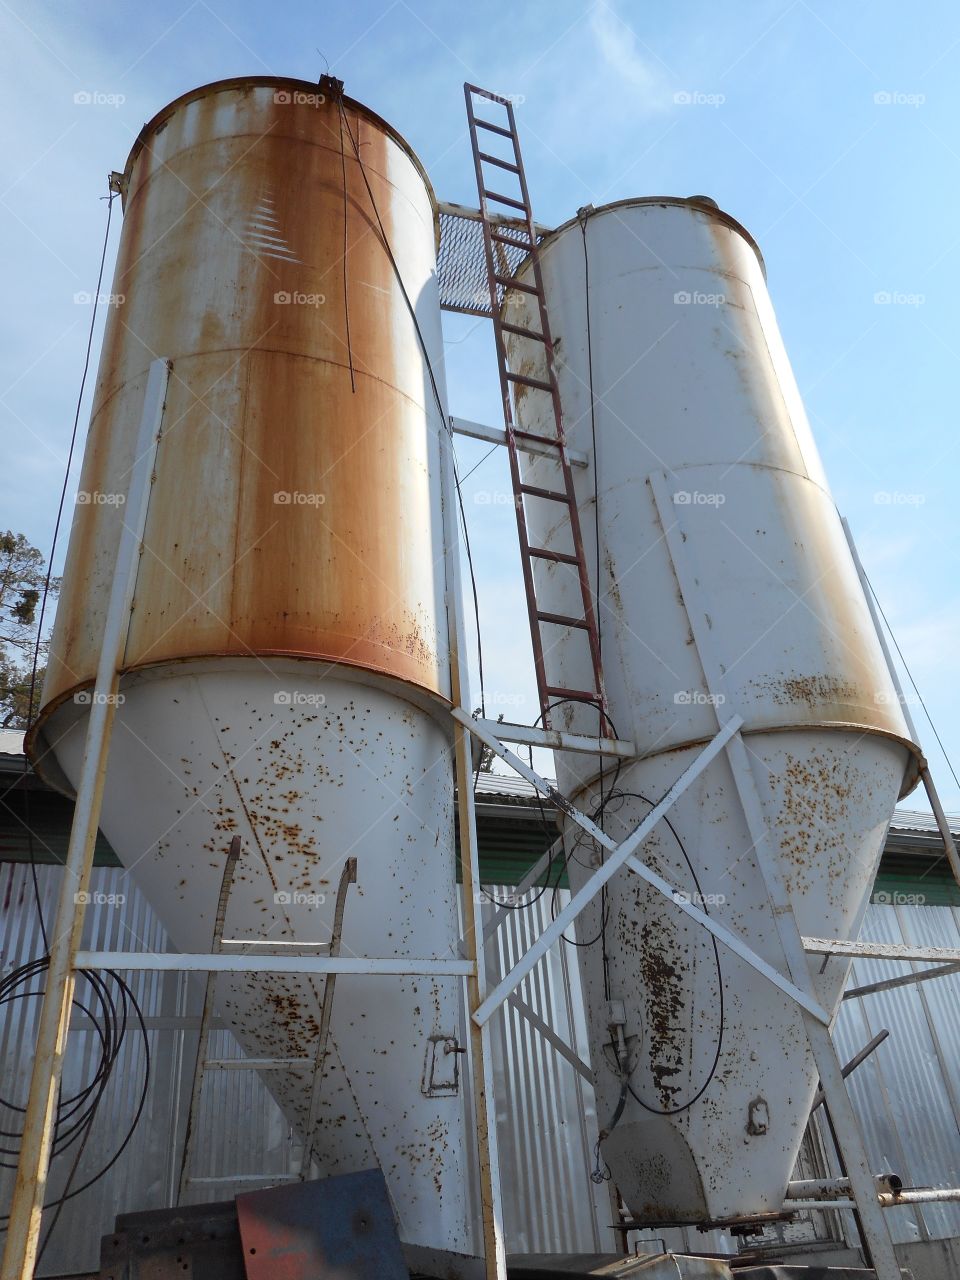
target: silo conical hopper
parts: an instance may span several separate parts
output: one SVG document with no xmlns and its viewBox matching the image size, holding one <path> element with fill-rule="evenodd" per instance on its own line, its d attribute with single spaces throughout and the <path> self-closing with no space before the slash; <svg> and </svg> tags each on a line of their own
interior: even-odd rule
<svg viewBox="0 0 960 1280">
<path fill-rule="evenodd" d="M 391 127 L 357 102 L 327 100 L 315 84 L 253 77 L 206 86 L 175 101 L 143 128 L 123 174 L 124 222 L 110 312 L 40 718 L 28 748 L 39 770 L 75 785 L 148 367 L 160 355 L 172 364 L 102 811 L 103 830 L 181 951 L 209 951 L 226 852 L 235 834 L 244 847 L 226 912 L 226 937 L 328 942 L 338 880 L 346 858 L 358 858 L 358 882 L 347 898 L 342 949 L 344 956 L 447 958 L 457 956 L 452 767 L 447 721 L 449 678 L 438 450 L 442 420 L 409 303 L 437 378 L 442 379 L 442 346 L 435 269 L 437 215 L 432 189 L 415 155 Z M 382 1166 L 406 1241 L 459 1250 L 467 1247 L 462 1099 L 457 1070 L 461 1010 L 458 978 L 375 978 L 340 975 L 314 1142 L 323 1175 Z M 249 1053 L 270 1059 L 314 1056 L 323 986 L 305 978 L 245 974 L 219 978 L 218 1006 Z M 264 1076 L 292 1124 L 304 1128 L 311 1098 L 311 1072 L 281 1069 Z M 395 256 L 403 291 L 382 236 Z"/>
<path fill-rule="evenodd" d="M 763 814 L 802 935 L 856 937 L 895 802 L 916 780 L 916 758 L 772 313 L 759 251 L 744 229 L 706 200 L 633 199 L 582 213 L 542 241 L 541 260 L 568 442 L 592 459 L 575 477 L 588 564 L 599 587 L 598 614 L 607 697 L 616 737 L 635 741 L 639 758 L 618 769 L 584 756 L 557 755 L 559 789 L 619 839 L 633 830 L 717 730 L 717 711 L 665 534 L 676 530 L 735 713 L 739 715 Z M 616 1115 L 623 1073 L 630 1080 L 625 1109 L 602 1147 L 615 1181 L 635 1217 L 651 1224 L 719 1222 L 780 1211 L 818 1079 L 797 1006 L 637 877 L 622 871 L 578 923 L 600 1119 Z M 729 765 L 723 755 L 702 774 L 640 850 L 645 862 L 784 973 L 787 969 L 767 894 Z M 544 645 L 548 684 L 568 690 L 593 687 L 584 633 L 559 629 Z M 581 613 L 577 580 L 568 565 L 541 560 L 535 565 L 538 607 L 567 617 Z M 559 504 L 533 498 L 526 504 L 531 545 L 569 553 L 569 530 Z M 522 429 L 550 436 L 554 427 L 548 396 L 520 386 L 516 414 Z M 570 880 L 578 889 L 598 863 L 598 848 L 570 823 L 566 835 Z M 835 1015 L 849 967 L 845 961 L 810 965 L 821 1005 Z M 507 349 L 513 371 L 542 377 L 542 347 L 514 336 Z M 566 702 L 551 714 L 554 727 L 596 734 L 596 710 Z M 545 491 L 560 489 L 552 460 L 527 458 L 523 480 Z M 531 297 L 513 292 L 504 317 L 520 328 L 540 328 Z M 668 510 L 659 512 L 650 479 L 662 475 Z"/>
</svg>

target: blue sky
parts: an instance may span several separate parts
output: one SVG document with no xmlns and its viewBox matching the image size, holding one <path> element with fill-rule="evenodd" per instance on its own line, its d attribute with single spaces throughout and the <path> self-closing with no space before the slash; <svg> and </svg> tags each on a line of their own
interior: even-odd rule
<svg viewBox="0 0 960 1280">
<path fill-rule="evenodd" d="M 960 458 L 955 409 L 960 343 L 955 317 L 960 289 L 960 136 L 956 131 L 960 8 L 939 0 L 909 10 L 888 0 L 744 0 L 739 5 L 536 2 L 496 7 L 357 0 L 349 6 L 160 0 L 152 5 L 0 0 L 0 86 L 7 124 L 0 197 L 7 302 L 0 319 L 0 421 L 4 437 L 0 521 L 48 548 L 82 365 L 90 310 L 73 296 L 93 288 L 104 224 L 106 173 L 122 165 L 141 124 L 173 97 L 200 83 L 230 76 L 273 73 L 315 79 L 328 65 L 353 95 L 390 120 L 419 152 L 442 199 L 476 204 L 460 88 L 465 78 L 524 99 L 517 115 L 538 221 L 556 224 L 584 205 L 640 194 L 709 194 L 751 231 L 763 248 L 774 305 L 841 512 L 849 518 L 869 572 L 951 756 L 960 761 L 955 655 L 960 651 L 960 594 L 955 581 L 954 478 Z M 488 693 L 501 694 L 508 717 L 533 719 L 536 711 L 511 510 L 483 498 L 508 488 L 503 460 L 494 455 L 467 479 L 465 496 L 479 567 Z M 447 378 L 453 413 L 496 423 L 499 403 L 487 324 L 447 316 Z M 948 807 L 960 813 L 960 792 L 917 708 L 923 738 Z M 484 448 L 464 441 L 458 447 L 464 472 L 483 457 Z"/>
</svg>

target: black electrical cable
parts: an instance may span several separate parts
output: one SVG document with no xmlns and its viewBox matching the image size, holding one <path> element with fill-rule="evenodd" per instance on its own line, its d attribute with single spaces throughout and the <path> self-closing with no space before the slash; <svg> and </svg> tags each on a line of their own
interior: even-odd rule
<svg viewBox="0 0 960 1280">
<path fill-rule="evenodd" d="M 643 1109 L 655 1115 L 668 1116 L 676 1115 L 690 1109 L 704 1094 L 709 1087 L 717 1071 L 722 1053 L 725 1027 L 723 973 L 716 936 L 710 934 L 717 976 L 718 998 L 717 1004 L 718 1029 L 715 1053 L 705 1081 L 693 1097 L 675 1107 L 665 1109 L 652 1106 L 639 1097 L 632 1085 L 628 1085 L 630 1094 Z M 664 816 L 662 820 L 667 826 L 675 839 L 693 880 L 698 897 L 698 904 L 705 915 L 709 915 L 700 881 L 679 835 L 668 817 Z M 639 792 L 612 791 L 608 794 L 607 803 L 635 799 L 654 808 L 656 803 Z M 611 1040 L 615 1055 L 616 1047 Z"/>
<path fill-rule="evenodd" d="M 78 434 L 82 403 L 89 372 L 99 299 L 101 294 L 112 219 L 112 209 L 116 193 L 109 191 L 106 199 L 108 207 L 91 318 L 87 336 L 81 380 L 77 398 L 63 482 L 61 490 L 42 594 L 33 653 L 27 708 L 27 733 L 33 724 L 37 677 L 44 622 L 51 584 L 54 559 L 60 531 Z M 30 789 L 26 782 L 29 766 L 25 755 L 23 768 L 24 786 L 24 813 L 32 882 L 38 918 L 45 951 L 49 949 L 48 937 L 42 908 L 30 815 Z"/>
<path fill-rule="evenodd" d="M 100 1053 L 92 1077 L 75 1095 L 58 1099 L 52 1158 L 60 1155 L 79 1140 L 79 1145 L 63 1193 L 43 1205 L 44 1209 L 58 1208 L 96 1183 L 115 1164 L 129 1144 L 145 1108 L 151 1072 L 149 1040 L 143 1015 L 135 996 L 123 978 L 113 970 L 102 975 L 94 971 L 82 971 L 82 977 L 89 985 L 93 998 L 90 1006 L 75 995 L 72 1006 L 89 1016 L 100 1041 Z M 96 1113 L 124 1045 L 130 1009 L 136 1017 L 144 1048 L 143 1081 L 136 1111 L 123 1139 L 109 1160 L 78 1188 L 71 1186 L 88 1139 Z M 15 1000 L 43 996 L 42 988 L 27 990 L 19 989 L 47 971 L 49 959 L 44 957 L 19 967 L 0 980 L 0 1007 Z M 26 1109 L 1 1097 L 0 1106 L 22 1116 Z M 0 1131 L 3 1137 L 22 1138 L 22 1130 L 4 1130 Z M 119 1006 L 115 1000 L 106 979 L 115 983 L 120 995 Z M 19 1148 L 3 1146 L 0 1155 L 16 1156 Z M 44 1248 L 59 1217 L 59 1211 L 45 1237 Z M 0 1158 L 0 1167 L 16 1168 L 16 1164 Z M 0 1217 L 0 1231 L 6 1230 L 8 1215 Z"/>
<path fill-rule="evenodd" d="M 340 142 L 340 153 L 343 195 L 343 237 L 342 260 L 342 280 L 344 299 L 345 333 L 352 393 L 356 393 L 355 373 L 352 349 L 350 322 L 347 265 L 348 247 L 348 196 L 343 133 L 343 123 L 341 117 Z"/>
<path fill-rule="evenodd" d="M 65 1202 L 77 1196 L 104 1177 L 130 1143 L 146 1104 L 151 1072 L 149 1043 L 142 1011 L 130 987 L 115 971 L 105 971 L 120 992 L 119 1008 L 104 977 L 90 970 L 82 974 L 94 997 L 89 1007 L 75 995 L 71 1005 L 88 1016 L 99 1041 L 99 1056 L 92 1078 L 72 1097 L 58 1096 L 51 1149 L 51 1161 L 77 1143 L 77 1149 L 62 1193 L 43 1206 L 57 1210 L 38 1253 L 38 1261 L 49 1243 Z M 97 1111 L 123 1047 L 130 1009 L 136 1016 L 144 1047 L 144 1079 L 134 1118 L 113 1157 L 96 1173 L 78 1188 L 72 1185 L 89 1138 Z M 66 463 L 44 583 L 33 650 L 27 710 L 27 732 L 33 727 L 39 658 L 56 553 L 79 430 L 80 415 L 90 368 L 93 342 L 109 244 L 115 193 L 111 191 L 106 197 L 108 208 L 92 310 Z M 35 904 L 45 955 L 14 970 L 0 981 L 0 1006 L 16 1000 L 41 997 L 44 989 L 22 990 L 49 967 L 49 942 L 39 885 L 30 808 L 29 764 L 25 755 L 23 768 L 25 825 Z M 0 1129 L 0 1138 L 17 1140 L 18 1146 L 0 1146 L 0 1167 L 16 1168 L 22 1129 L 12 1130 Z M 24 1116 L 26 1109 L 0 1096 L 0 1107 Z M 5 1231 L 9 1216 L 0 1217 L 0 1231 Z M 12 1164 L 3 1159 L 4 1155 L 15 1158 Z"/>
<path fill-rule="evenodd" d="M 448 429 L 447 417 L 434 372 L 430 354 L 423 336 L 416 313 L 389 242 L 361 156 L 358 143 L 350 126 L 343 104 L 342 97 L 337 98 L 342 128 L 346 129 L 379 228 L 381 241 L 386 252 L 414 327 L 424 359 L 443 429 Z M 454 476 L 474 604 L 476 622 L 481 709 L 485 718 L 485 693 L 477 585 L 455 452 L 451 447 Z"/>
</svg>

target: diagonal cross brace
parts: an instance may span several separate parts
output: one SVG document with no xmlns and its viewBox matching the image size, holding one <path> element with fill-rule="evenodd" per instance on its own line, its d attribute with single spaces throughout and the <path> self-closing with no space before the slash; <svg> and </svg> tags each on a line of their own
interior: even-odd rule
<svg viewBox="0 0 960 1280">
<path fill-rule="evenodd" d="M 571 804 L 545 780 L 463 710 L 454 709 L 453 716 L 545 796 L 549 798 L 612 855 L 571 900 L 475 1012 L 474 1019 L 480 1026 L 492 1016 L 589 902 L 624 864 L 732 950 L 824 1025 L 829 1023 L 828 1015 L 815 1000 L 754 952 L 742 939 L 680 896 L 677 890 L 649 867 L 632 855 L 657 823 L 695 779 L 739 731 L 743 719 L 733 715 L 629 837 L 618 845 L 588 817 Z"/>
</svg>

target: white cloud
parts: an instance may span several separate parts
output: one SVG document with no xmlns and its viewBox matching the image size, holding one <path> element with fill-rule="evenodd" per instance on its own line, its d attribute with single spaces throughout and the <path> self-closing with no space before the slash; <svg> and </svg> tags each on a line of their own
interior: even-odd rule
<svg viewBox="0 0 960 1280">
<path fill-rule="evenodd" d="M 599 0 L 590 11 L 590 25 L 597 51 L 604 64 L 631 93 L 630 109 L 654 113 L 667 110 L 672 100 L 663 69 L 642 51 L 636 34 L 611 6 Z"/>
</svg>

